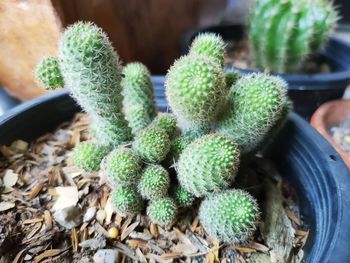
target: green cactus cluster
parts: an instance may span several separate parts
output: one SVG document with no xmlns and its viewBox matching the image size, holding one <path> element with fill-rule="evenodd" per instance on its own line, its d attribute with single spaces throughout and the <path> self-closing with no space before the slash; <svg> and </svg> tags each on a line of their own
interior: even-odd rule
<svg viewBox="0 0 350 263">
<path fill-rule="evenodd" d="M 171 198 L 167 197 L 166 198 L 162 198 L 158 199 L 155 200 L 150 203 L 147 209 L 147 214 L 153 223 L 155 223 L 164 226 L 173 222 L 176 218 L 177 211 L 177 207 L 175 203 Z"/>
<path fill-rule="evenodd" d="M 170 185 L 170 178 L 168 173 L 166 169 L 159 165 L 150 165 L 145 168 L 143 172 L 140 180 L 138 186 L 139 191 L 141 195 L 144 199 L 151 200 L 157 199 L 166 196 Z"/>
<path fill-rule="evenodd" d="M 131 187 L 121 186 L 116 189 L 111 193 L 112 201 L 113 204 L 117 212 L 118 213 L 123 216 L 133 215 L 141 212 L 143 205 L 142 199 L 140 195 L 137 191 L 137 190 Z"/>
<path fill-rule="evenodd" d="M 109 150 L 109 148 L 104 146 L 98 145 L 94 143 L 90 142 L 82 142 L 75 147 L 72 156 L 73 163 L 78 167 L 82 169 L 87 172 L 99 171 L 100 165 L 104 157 L 108 154 Z"/>
<path fill-rule="evenodd" d="M 251 9 L 250 20 L 249 37 L 252 44 L 256 62 L 259 67 L 267 69 L 273 72 L 277 72 L 281 73 L 288 72 L 295 72 L 307 56 L 324 46 L 331 32 L 335 28 L 338 16 L 332 1 L 322 0 L 255 0 Z"/>
<path fill-rule="evenodd" d="M 48 89 L 53 89 L 60 88 L 64 87 L 64 80 L 61 71 L 58 59 L 55 57 L 46 57 L 41 61 L 36 69 L 36 73 L 37 79 L 42 86 Z"/>
<path fill-rule="evenodd" d="M 254 232 L 256 228 L 255 224 L 259 216 L 257 201 L 248 193 L 242 190 L 227 190 L 220 193 L 212 194 L 208 195 L 200 205 L 199 216 L 200 221 L 210 236 L 222 241 L 232 243 L 236 243 L 244 241 Z"/>
</svg>

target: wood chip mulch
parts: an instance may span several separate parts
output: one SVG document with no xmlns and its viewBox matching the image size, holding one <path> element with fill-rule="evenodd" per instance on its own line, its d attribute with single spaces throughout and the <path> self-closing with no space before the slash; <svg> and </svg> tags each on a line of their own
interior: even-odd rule
<svg viewBox="0 0 350 263">
<path fill-rule="evenodd" d="M 115 213 L 109 197 L 110 188 L 107 182 L 97 173 L 85 173 L 73 165 L 70 156 L 71 150 L 81 141 L 89 139 L 88 128 L 89 123 L 85 114 L 79 113 L 71 122 L 63 124 L 54 132 L 45 135 L 31 143 L 17 140 L 10 146 L 0 146 L 0 150 L 3 156 L 0 165 L 0 262 L 94 262 L 94 256 L 99 250 L 108 249 L 114 253 L 116 262 L 234 262 L 301 262 L 303 255 L 303 247 L 307 240 L 309 232 L 302 222 L 292 189 L 282 180 L 269 161 L 259 158 L 247 173 L 256 176 L 265 178 L 265 183 L 259 183 L 248 186 L 243 181 L 244 188 L 259 196 L 259 203 L 262 203 L 262 219 L 254 236 L 244 244 L 224 244 L 207 236 L 196 215 L 198 203 L 191 209 L 180 210 L 177 222 L 165 228 L 150 223 L 146 215 L 124 218 Z M 105 259 L 96 262 L 110 262 Z M 267 187 L 269 194 L 265 195 Z"/>
</svg>

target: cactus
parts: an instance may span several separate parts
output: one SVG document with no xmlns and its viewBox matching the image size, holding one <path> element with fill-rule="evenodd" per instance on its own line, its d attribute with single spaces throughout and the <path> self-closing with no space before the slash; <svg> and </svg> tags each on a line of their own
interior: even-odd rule
<svg viewBox="0 0 350 263">
<path fill-rule="evenodd" d="M 141 178 L 139 182 L 138 187 L 141 196 L 145 199 L 151 200 L 160 198 L 166 196 L 170 183 L 170 178 L 168 173 L 162 166 L 158 165 L 151 165 L 146 167 L 142 174 Z"/>
<path fill-rule="evenodd" d="M 175 202 L 170 198 L 160 198 L 162 199 L 157 199 L 151 202 L 149 205 L 147 209 L 147 214 L 153 223 L 158 224 L 164 226 L 171 223 L 175 220 L 177 212 L 177 208 Z"/>
<path fill-rule="evenodd" d="M 135 150 L 144 161 L 152 163 L 157 163 L 165 159 L 166 156 L 169 151 L 170 147 L 170 140 L 166 132 L 162 129 L 153 127 L 149 127 L 141 131 L 135 138 L 133 143 L 133 147 Z"/>
<path fill-rule="evenodd" d="M 279 120 L 287 100 L 286 89 L 287 85 L 281 78 L 258 73 L 258 74 L 253 73 L 240 78 L 232 88 L 230 95 L 230 108 L 223 118 L 217 125 L 217 131 L 226 135 L 237 143 L 242 154 L 247 154 L 255 150 L 270 130 Z"/>
<path fill-rule="evenodd" d="M 331 1 L 319 0 L 305 0 L 301 1 L 295 0 L 287 0 L 283 1 L 277 0 L 255 0 L 250 17 L 250 22 L 249 37 L 252 44 L 258 66 L 279 73 L 296 71 L 301 62 L 312 52 L 319 50 L 326 42 L 331 31 L 335 28 L 337 20 L 337 13 Z"/>
<path fill-rule="evenodd" d="M 122 99 L 120 82 L 121 80 L 121 68 L 118 56 L 111 45 L 107 37 L 100 28 L 91 23 L 78 22 L 67 28 L 64 33 L 59 45 L 59 52 L 60 66 L 66 87 L 70 89 L 72 95 L 87 113 L 93 117 L 95 129 L 94 129 L 98 141 L 111 145 L 120 144 L 114 141 L 115 137 L 124 139 L 121 141 L 127 141 L 131 139 L 131 133 L 130 129 L 127 125 L 122 110 Z M 104 136 L 112 134 L 109 138 Z M 103 128 L 99 128 L 102 122 Z M 117 134 L 113 137 L 113 132 Z"/>
<path fill-rule="evenodd" d="M 166 89 L 166 93 L 169 104 L 178 121 L 179 126 L 184 130 L 194 130 L 210 126 L 212 122 L 215 118 L 220 107 L 220 103 L 227 94 L 228 90 L 225 85 L 224 76 L 222 69 L 214 59 L 201 55 L 190 55 L 183 57 L 176 61 L 167 74 L 165 83 Z"/>
<path fill-rule="evenodd" d="M 235 72 L 225 72 L 225 80 L 226 86 L 230 88 L 237 82 L 240 77 L 239 73 Z"/>
<path fill-rule="evenodd" d="M 182 187 L 181 186 L 177 186 L 173 191 L 172 195 L 176 204 L 179 206 L 177 207 L 190 207 L 193 203 L 195 200 L 195 196 L 194 196 L 189 192 Z"/>
<path fill-rule="evenodd" d="M 173 114 L 167 113 L 159 113 L 157 117 L 154 119 L 150 125 L 150 126 L 155 127 L 157 127 L 165 130 L 170 138 L 172 138 L 174 135 L 176 131 L 176 118 Z"/>
<path fill-rule="evenodd" d="M 209 235 L 221 241 L 232 243 L 244 242 L 252 235 L 256 228 L 255 224 L 259 216 L 258 206 L 256 200 L 248 193 L 242 190 L 227 190 L 223 192 L 209 195 L 201 203 L 199 211 L 199 218 L 201 223 Z"/>
<path fill-rule="evenodd" d="M 97 171 L 100 167 L 101 162 L 106 155 L 108 154 L 109 150 L 109 148 L 89 142 L 83 142 L 79 144 L 74 148 L 72 156 L 73 162 L 76 166 L 82 169 L 87 172 L 90 172 Z"/>
<path fill-rule="evenodd" d="M 197 36 L 192 43 L 190 49 L 190 54 L 194 54 L 203 55 L 214 58 L 223 68 L 224 65 L 224 60 L 226 51 L 225 50 L 225 44 L 221 36 L 213 33 L 202 33 Z"/>
<path fill-rule="evenodd" d="M 115 207 L 116 211 L 122 216 L 134 215 L 142 211 L 143 205 L 142 199 L 138 192 L 134 188 L 122 186 L 118 188 L 111 193 L 112 198 L 112 202 Z"/>
<path fill-rule="evenodd" d="M 126 119 L 128 122 L 133 134 L 136 135 L 143 129 L 147 127 L 151 122 L 151 120 L 147 111 L 143 106 L 139 105 L 134 105 L 124 109 Z"/>
<path fill-rule="evenodd" d="M 150 74 L 147 68 L 141 63 L 135 62 L 137 63 L 130 63 L 125 66 L 122 72 L 124 76 L 121 82 L 122 88 L 122 93 L 124 98 L 123 103 L 124 110 L 127 118 L 129 118 L 127 109 L 132 106 L 138 105 L 147 111 L 147 120 L 149 120 L 148 124 L 153 120 L 156 115 L 156 108 L 154 100 L 153 90 L 152 85 Z"/>
<path fill-rule="evenodd" d="M 136 184 L 141 175 L 142 165 L 142 161 L 140 157 L 132 150 L 128 148 L 124 147 L 120 147 L 110 152 L 103 164 L 103 169 L 110 180 L 112 182 L 117 185 L 129 185 Z"/>
<path fill-rule="evenodd" d="M 187 146 L 180 156 L 177 167 L 179 184 L 185 189 L 197 197 L 202 197 L 213 191 L 220 191 L 228 187 L 234 178 L 238 170 L 240 153 L 235 143 L 229 139 L 219 134 L 210 134 L 197 139 Z"/>
<path fill-rule="evenodd" d="M 42 86 L 48 89 L 52 89 L 61 88 L 64 86 L 64 80 L 61 71 L 59 63 L 58 58 L 54 57 L 47 57 L 43 59 L 42 60 L 38 65 L 35 72 L 36 76 L 37 79 Z"/>
</svg>

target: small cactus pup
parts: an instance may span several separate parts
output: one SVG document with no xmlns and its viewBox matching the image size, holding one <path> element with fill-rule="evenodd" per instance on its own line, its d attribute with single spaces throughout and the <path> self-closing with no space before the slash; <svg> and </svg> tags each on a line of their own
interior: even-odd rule
<svg viewBox="0 0 350 263">
<path fill-rule="evenodd" d="M 223 242 L 234 243 L 244 242 L 253 234 L 256 228 L 255 224 L 259 216 L 259 209 L 256 200 L 248 193 L 242 190 L 227 190 L 222 192 L 210 194 L 201 203 L 199 211 L 199 218 L 201 223 L 209 235 Z"/>
<path fill-rule="evenodd" d="M 242 76 L 232 88 L 229 98 L 229 109 L 217 125 L 217 131 L 224 134 L 237 143 L 242 154 L 249 154 L 256 150 L 263 139 L 271 129 L 279 120 L 284 109 L 284 106 L 288 100 L 286 92 L 287 84 L 281 78 L 260 73 L 255 73 L 244 76 Z"/>
<path fill-rule="evenodd" d="M 143 108 L 147 113 L 147 120 L 149 120 L 148 124 L 153 120 L 156 115 L 156 108 L 154 100 L 153 90 L 150 73 L 144 64 L 137 62 L 126 64 L 126 66 L 123 69 L 122 73 L 124 77 L 121 82 L 123 99 L 123 106 L 127 119 L 129 113 L 127 110 L 129 107 L 137 105 Z"/>
<path fill-rule="evenodd" d="M 172 194 L 174 200 L 178 207 L 191 207 L 193 203 L 195 200 L 195 196 L 182 187 L 181 186 L 177 186 L 173 189 Z"/>
<path fill-rule="evenodd" d="M 180 158 L 177 164 L 178 178 L 180 185 L 189 192 L 197 197 L 201 197 L 213 192 L 221 191 L 228 187 L 235 177 L 238 170 L 240 159 L 240 153 L 238 147 L 233 141 L 222 135 L 218 134 L 210 134 L 197 139 L 187 146 L 180 156 Z"/>
<path fill-rule="evenodd" d="M 137 191 L 137 190 L 131 187 L 127 187 L 123 186 L 119 187 L 111 193 L 112 198 L 112 202 L 118 214 L 122 216 L 134 215 L 141 212 L 141 211 L 143 207 L 143 202 L 141 197 Z"/>
<path fill-rule="evenodd" d="M 170 147 L 170 140 L 165 130 L 158 128 L 154 127 L 150 127 L 141 131 L 135 138 L 133 144 L 133 148 L 138 154 L 145 162 L 154 163 L 158 163 L 164 160 L 169 151 Z"/>
<path fill-rule="evenodd" d="M 103 170 L 106 174 L 110 181 L 116 185 L 129 185 L 136 184 L 141 176 L 142 166 L 142 161 L 140 157 L 131 149 L 124 147 L 120 146 L 109 153 L 109 154 L 104 161 L 102 166 Z"/>
<path fill-rule="evenodd" d="M 256 59 L 257 66 L 279 73 L 292 72 L 297 71 L 299 66 L 309 54 L 318 50 L 326 43 L 330 34 L 335 27 L 338 19 L 337 13 L 333 5 L 332 1 L 318 0 L 286 0 L 282 1 L 278 0 L 255 0 L 251 10 L 249 36 Z"/>
<path fill-rule="evenodd" d="M 109 150 L 109 148 L 104 146 L 98 145 L 94 143 L 90 142 L 83 142 L 79 144 L 74 148 L 72 156 L 73 162 L 76 166 L 84 170 L 84 171 L 89 172 L 98 171 L 100 167 L 100 165 L 104 157 L 108 154 Z"/>
<path fill-rule="evenodd" d="M 226 87 L 224 79 L 224 74 L 222 69 L 215 59 L 202 55 L 196 55 L 195 54 L 182 57 L 175 62 L 168 72 L 165 83 L 166 89 L 166 94 L 169 105 L 177 118 L 180 128 L 185 131 L 189 130 L 193 130 L 210 127 L 220 108 L 222 100 L 226 97 L 228 89 Z"/>
<path fill-rule="evenodd" d="M 214 58 L 223 68 L 224 65 L 224 61 L 226 52 L 225 49 L 225 44 L 221 36 L 214 33 L 201 33 L 194 39 L 191 45 L 190 50 L 190 54 L 196 54 L 203 55 Z"/>
<path fill-rule="evenodd" d="M 52 89 L 63 88 L 64 86 L 64 80 L 61 71 L 59 63 L 58 58 L 54 57 L 47 57 L 43 59 L 42 60 L 38 65 L 35 72 L 37 80 L 39 81 L 40 85 L 46 88 L 47 89 Z"/>
<path fill-rule="evenodd" d="M 150 165 L 143 170 L 138 186 L 139 192 L 144 199 L 151 200 L 157 199 L 166 196 L 167 194 L 170 183 L 170 178 L 168 172 L 162 166 L 158 165 Z"/>
<path fill-rule="evenodd" d="M 170 138 L 172 138 L 175 134 L 177 128 L 176 125 L 177 125 L 176 118 L 173 114 L 169 113 L 159 113 L 157 117 L 154 119 L 150 125 L 150 126 L 155 127 L 157 127 L 165 130 Z"/>
<path fill-rule="evenodd" d="M 147 214 L 152 222 L 159 225 L 164 226 L 165 226 L 173 222 L 176 218 L 177 211 L 177 207 L 175 203 L 171 198 L 166 197 L 164 198 L 156 199 L 150 203 L 147 209 Z"/>
<path fill-rule="evenodd" d="M 59 56 L 61 72 L 64 78 L 65 85 L 70 91 L 72 95 L 75 99 L 90 116 L 92 116 L 93 121 L 104 122 L 109 122 L 110 124 L 102 124 L 106 126 L 113 126 L 113 129 L 108 128 L 109 132 L 113 132 L 124 135 L 124 141 L 128 141 L 132 138 L 131 131 L 126 122 L 122 109 L 121 80 L 121 67 L 117 53 L 114 50 L 106 35 L 100 28 L 89 22 L 77 22 L 65 30 L 62 38 L 59 44 Z M 106 135 L 105 130 L 97 127 L 101 124 L 95 124 L 95 132 L 98 139 Z M 116 146 L 112 136 L 101 140 L 106 144 Z"/>
</svg>

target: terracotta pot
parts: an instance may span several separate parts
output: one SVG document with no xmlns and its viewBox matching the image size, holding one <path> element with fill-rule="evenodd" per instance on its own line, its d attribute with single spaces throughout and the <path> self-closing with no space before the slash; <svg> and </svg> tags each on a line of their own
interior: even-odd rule
<svg viewBox="0 0 350 263">
<path fill-rule="evenodd" d="M 346 151 L 337 143 L 333 139 L 330 134 L 331 128 L 338 125 L 343 122 L 346 118 L 350 117 L 350 100 L 335 100 L 322 104 L 318 109 L 313 115 L 311 119 L 311 125 L 331 143 L 341 156 L 344 161 L 350 170 L 350 154 Z"/>
</svg>

